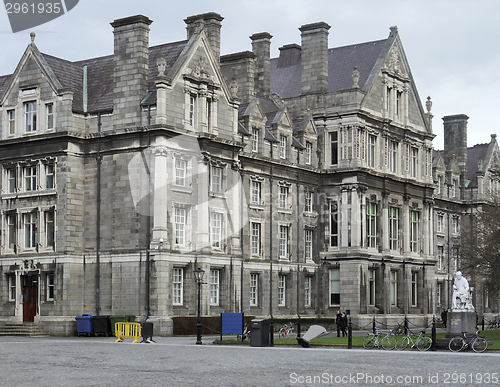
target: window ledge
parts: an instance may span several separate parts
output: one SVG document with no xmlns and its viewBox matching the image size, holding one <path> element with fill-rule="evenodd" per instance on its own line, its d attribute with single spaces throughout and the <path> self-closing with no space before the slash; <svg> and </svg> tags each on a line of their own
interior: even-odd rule
<svg viewBox="0 0 500 387">
<path fill-rule="evenodd" d="M 249 207 L 251 209 L 263 211 L 265 208 L 266 207 L 262 204 L 257 204 L 253 203 L 255 204 L 250 204 Z"/>
<path fill-rule="evenodd" d="M 292 214 L 293 212 L 293 210 L 292 209 L 278 208 L 278 212 L 288 214 Z"/>
<path fill-rule="evenodd" d="M 306 217 L 315 218 L 319 215 L 318 214 L 317 212 L 304 212 L 304 214 L 302 214 Z"/>
<path fill-rule="evenodd" d="M 2 196 L 1 196 L 3 200 L 19 198 L 23 198 L 39 196 L 47 196 L 56 195 L 57 193 L 56 189 L 49 189 L 45 190 L 40 190 L 23 192 L 2 194 Z"/>
<path fill-rule="evenodd" d="M 191 194 L 193 193 L 192 189 L 188 189 L 184 188 L 181 186 L 176 186 L 174 185 L 171 190 L 174 192 L 189 194 Z"/>
</svg>

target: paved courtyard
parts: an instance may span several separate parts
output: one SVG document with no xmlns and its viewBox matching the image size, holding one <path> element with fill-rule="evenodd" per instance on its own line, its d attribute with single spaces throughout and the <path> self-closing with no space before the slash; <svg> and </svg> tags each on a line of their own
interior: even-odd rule
<svg viewBox="0 0 500 387">
<path fill-rule="evenodd" d="M 490 385 L 500 377 L 500 353 L 469 353 L 398 351 L 384 351 L 378 350 L 283 347 L 265 348 L 242 346 L 225 346 L 209 345 L 210 339 L 205 337 L 203 346 L 195 346 L 195 338 L 155 338 L 157 344 L 132 344 L 132 339 L 125 339 L 126 343 L 115 343 L 113 338 L 53 338 L 1 337 L 0 342 L 0 386 L 121 386 L 309 386 L 327 385 L 334 386 L 380 386 L 384 385 L 405 386 L 481 386 Z"/>
</svg>

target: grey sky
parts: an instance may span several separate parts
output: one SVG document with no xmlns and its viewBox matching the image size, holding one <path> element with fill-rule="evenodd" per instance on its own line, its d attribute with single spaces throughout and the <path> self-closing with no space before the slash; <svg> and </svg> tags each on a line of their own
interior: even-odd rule
<svg viewBox="0 0 500 387">
<path fill-rule="evenodd" d="M 397 25 L 423 105 L 429 95 L 433 102 L 435 147 L 442 150 L 442 116 L 461 113 L 469 115 L 468 145 L 490 142 L 490 134 L 500 132 L 495 117 L 500 105 L 500 77 L 495 76 L 500 66 L 500 1 L 494 0 L 248 0 L 186 0 L 182 1 L 148 0 L 80 0 L 77 6 L 65 16 L 33 29 L 37 33 L 36 44 L 42 52 L 72 61 L 113 54 L 113 33 L 109 23 L 116 19 L 141 13 L 152 19 L 150 45 L 186 39 L 184 19 L 188 16 L 211 11 L 217 12 L 225 18 L 222 23 L 221 54 L 251 50 L 250 35 L 257 32 L 268 32 L 273 35 L 271 57 L 279 56 L 279 47 L 291 43 L 300 43 L 299 27 L 304 24 L 320 21 L 330 23 L 329 48 L 386 38 L 389 34 L 389 26 Z M 5 9 L 0 14 L 0 37 L 1 41 L 0 75 L 12 73 L 30 40 L 29 30 L 12 34 Z"/>
</svg>

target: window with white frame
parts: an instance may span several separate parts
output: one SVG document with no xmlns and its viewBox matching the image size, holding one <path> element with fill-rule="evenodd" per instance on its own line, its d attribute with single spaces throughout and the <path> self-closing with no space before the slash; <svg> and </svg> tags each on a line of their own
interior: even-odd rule
<svg viewBox="0 0 500 387">
<path fill-rule="evenodd" d="M 398 250 L 399 245 L 398 241 L 399 231 L 399 208 L 395 207 L 390 207 L 389 210 L 389 227 L 390 249 L 393 250 Z"/>
<path fill-rule="evenodd" d="M 418 148 L 414 147 L 411 147 L 411 151 L 410 170 L 410 176 L 414 178 L 417 178 L 418 170 Z"/>
<path fill-rule="evenodd" d="M 262 203 L 261 196 L 262 183 L 259 181 L 255 180 L 251 180 L 251 203 L 256 204 L 260 204 Z"/>
<path fill-rule="evenodd" d="M 376 277 L 376 273 L 374 269 L 370 269 L 368 272 L 369 288 L 369 293 L 368 297 L 369 305 L 374 306 L 375 304 L 375 299 L 376 283 L 375 281 Z"/>
<path fill-rule="evenodd" d="M 418 272 L 412 272 L 411 275 L 411 305 L 415 307 L 416 305 L 417 307 L 418 296 L 417 298 L 418 286 Z"/>
<path fill-rule="evenodd" d="M 330 269 L 329 272 L 329 282 L 330 306 L 336 305 L 340 305 L 340 269 L 336 268 L 338 269 Z"/>
<path fill-rule="evenodd" d="M 397 298 L 398 294 L 397 290 L 398 286 L 398 272 L 396 271 L 391 271 L 390 274 L 390 299 L 391 305 L 397 305 Z"/>
<path fill-rule="evenodd" d="M 444 251 L 444 246 L 440 245 L 438 246 L 437 247 L 437 270 L 443 270 Z"/>
<path fill-rule="evenodd" d="M 49 103 L 45 105 L 46 107 L 46 124 L 47 130 L 51 130 L 54 129 L 54 116 L 53 103 Z"/>
<path fill-rule="evenodd" d="M 402 95 L 403 95 L 402 91 L 398 90 L 396 90 L 396 117 L 400 119 L 402 118 L 403 114 L 402 115 L 403 111 L 402 105 L 403 103 Z"/>
<path fill-rule="evenodd" d="M 212 125 L 212 100 L 208 98 L 206 100 L 206 107 L 205 111 L 206 115 L 206 120 L 207 128 L 210 129 L 211 129 Z"/>
<path fill-rule="evenodd" d="M 10 213 L 12 214 L 7 214 L 6 218 L 7 226 L 7 234 L 8 248 L 10 249 L 14 249 L 16 244 L 16 214 L 14 213 Z"/>
<path fill-rule="evenodd" d="M 437 180 L 437 193 L 439 196 L 442 192 L 443 178 L 441 175 L 440 175 L 438 175 Z"/>
<path fill-rule="evenodd" d="M 286 159 L 287 155 L 287 137 L 282 135 L 281 137 L 280 135 L 280 143 L 279 154 L 281 159 Z"/>
<path fill-rule="evenodd" d="M 278 306 L 285 306 L 286 304 L 286 276 L 284 275 L 279 275 L 278 278 Z"/>
<path fill-rule="evenodd" d="M 187 162 L 184 160 L 176 158 L 175 161 L 175 184 L 178 186 L 186 186 L 186 184 Z"/>
<path fill-rule="evenodd" d="M 259 281 L 259 274 L 255 273 L 251 273 L 250 276 L 250 292 L 249 296 L 250 306 L 258 306 L 258 301 Z"/>
<path fill-rule="evenodd" d="M 16 301 L 16 276 L 14 275 L 9 275 L 8 278 L 8 284 L 9 290 L 8 288 L 9 294 L 9 301 L 11 302 Z"/>
<path fill-rule="evenodd" d="M 305 232 L 305 259 L 311 261 L 309 260 L 313 260 L 313 230 L 311 229 L 306 229 Z"/>
<path fill-rule="evenodd" d="M 305 191 L 305 212 L 313 213 L 313 192 L 309 191 Z"/>
<path fill-rule="evenodd" d="M 368 135 L 368 150 L 367 154 L 368 158 L 367 159 L 368 167 L 375 167 L 376 147 L 377 137 L 374 135 Z"/>
<path fill-rule="evenodd" d="M 8 192 L 11 193 L 15 193 L 17 189 L 17 186 L 16 181 L 17 183 L 16 174 L 16 169 L 14 168 L 10 168 L 7 170 L 8 188 Z"/>
<path fill-rule="evenodd" d="M 457 179 L 453 179 L 452 184 L 452 190 L 451 197 L 456 198 L 458 194 L 458 181 Z"/>
<path fill-rule="evenodd" d="M 219 305 L 219 297 L 220 281 L 220 270 L 211 269 L 210 272 L 210 305 Z"/>
<path fill-rule="evenodd" d="M 415 252 L 418 253 L 419 251 L 419 223 L 420 213 L 417 211 L 413 211 L 413 209 L 410 213 L 410 231 L 411 235 L 410 236 L 410 248 L 411 252 Z"/>
<path fill-rule="evenodd" d="M 289 205 L 288 204 L 289 188 L 286 186 L 279 186 L 279 207 L 283 209 L 288 209 Z"/>
<path fill-rule="evenodd" d="M 439 308 L 441 306 L 442 288 L 442 282 L 437 282 L 436 293 L 436 303 Z"/>
<path fill-rule="evenodd" d="M 390 146 L 390 155 L 389 162 L 390 172 L 395 173 L 397 173 L 398 155 L 398 143 L 395 141 L 391 141 Z"/>
<path fill-rule="evenodd" d="M 251 225 L 251 255 L 254 256 L 260 256 L 261 254 L 261 223 L 252 222 Z"/>
<path fill-rule="evenodd" d="M 50 273 L 46 275 L 46 300 L 49 301 L 54 301 L 55 295 L 55 290 L 54 273 Z"/>
<path fill-rule="evenodd" d="M 306 142 L 305 151 L 305 162 L 308 166 L 309 165 L 312 163 L 312 143 L 310 142 Z"/>
<path fill-rule="evenodd" d="M 15 110 L 13 109 L 7 111 L 8 125 L 9 131 L 9 135 L 12 135 L 16 133 L 16 127 Z"/>
<path fill-rule="evenodd" d="M 440 214 L 438 214 L 437 219 L 437 230 L 435 230 L 439 233 L 441 233 L 445 231 L 444 224 L 444 215 Z"/>
<path fill-rule="evenodd" d="M 31 212 L 29 213 L 25 213 L 23 216 L 24 230 L 25 248 L 36 248 L 37 226 L 37 212 Z"/>
<path fill-rule="evenodd" d="M 212 248 L 220 250 L 221 248 L 222 250 L 222 227 L 223 217 L 222 213 L 216 212 L 212 212 L 211 215 L 211 236 Z"/>
<path fill-rule="evenodd" d="M 189 102 L 189 123 L 191 127 L 194 127 L 195 126 L 195 122 L 196 104 L 196 98 L 194 95 L 190 95 Z"/>
<path fill-rule="evenodd" d="M 459 232 L 459 218 L 455 216 L 453 217 L 452 218 L 452 228 L 453 234 L 458 234 Z"/>
<path fill-rule="evenodd" d="M 282 259 L 288 259 L 289 239 L 289 226 L 285 225 L 280 225 L 279 228 L 279 258 Z"/>
<path fill-rule="evenodd" d="M 27 166 L 29 167 L 25 167 L 23 171 L 24 171 L 25 191 L 33 191 L 37 189 L 37 167 L 35 166 Z"/>
<path fill-rule="evenodd" d="M 330 204 L 330 220 L 329 218 L 330 245 L 331 247 L 335 247 L 339 245 L 339 232 L 338 234 L 339 226 L 339 216 L 338 205 L 336 201 L 331 201 Z"/>
<path fill-rule="evenodd" d="M 339 149 L 338 142 L 338 132 L 336 131 L 330 133 L 330 164 L 333 165 L 337 165 L 338 163 L 338 147 Z"/>
<path fill-rule="evenodd" d="M 367 203 L 366 208 L 367 228 L 366 232 L 367 238 L 367 247 L 376 247 L 376 240 L 377 224 L 376 220 L 377 212 L 377 205 L 374 203 Z"/>
<path fill-rule="evenodd" d="M 259 136 L 260 132 L 259 129 L 254 127 L 253 129 L 252 127 L 251 138 L 251 148 L 252 152 L 258 152 L 259 150 Z"/>
<path fill-rule="evenodd" d="M 51 163 L 45 165 L 45 188 L 47 189 L 51 189 L 55 188 L 55 178 L 54 180 L 55 174 L 55 168 L 53 163 Z"/>
<path fill-rule="evenodd" d="M 458 269 L 458 247 L 453 247 L 452 250 L 452 268 L 453 272 L 456 272 Z"/>
<path fill-rule="evenodd" d="M 173 286 L 173 305 L 183 305 L 183 273 L 184 269 L 182 268 L 173 268 L 173 278 L 172 282 Z"/>
<path fill-rule="evenodd" d="M 46 247 L 51 248 L 53 248 L 55 243 L 55 227 L 54 210 L 44 211 L 45 219 L 45 239 Z"/>
<path fill-rule="evenodd" d="M 25 131 L 26 133 L 35 132 L 37 129 L 37 118 L 36 105 L 36 101 L 30 101 L 24 103 L 25 119 Z"/>
<path fill-rule="evenodd" d="M 217 167 L 213 166 L 211 169 L 211 191 L 214 192 L 222 192 L 222 182 L 223 170 L 221 167 Z"/>
<path fill-rule="evenodd" d="M 174 212 L 174 217 L 175 239 L 175 244 L 179 246 L 185 246 L 186 242 L 186 224 L 187 212 L 186 208 L 179 207 L 175 207 Z"/>
<path fill-rule="evenodd" d="M 308 276 L 307 275 L 304 279 L 304 307 L 310 307 L 311 305 L 311 299 L 312 281 L 312 277 Z"/>
</svg>

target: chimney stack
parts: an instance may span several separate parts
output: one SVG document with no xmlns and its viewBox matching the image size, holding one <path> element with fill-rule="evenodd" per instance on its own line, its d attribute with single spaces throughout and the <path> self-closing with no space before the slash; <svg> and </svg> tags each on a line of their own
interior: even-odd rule
<svg viewBox="0 0 500 387">
<path fill-rule="evenodd" d="M 301 78 L 302 90 L 302 94 L 324 93 L 328 91 L 328 32 L 331 27 L 325 22 L 316 23 L 304 25 L 299 29 L 301 32 L 301 67 L 302 73 Z"/>
<path fill-rule="evenodd" d="M 452 115 L 443 117 L 444 125 L 444 159 L 447 166 L 454 156 L 460 170 L 460 183 L 463 189 L 464 187 L 467 174 L 467 121 L 469 117 L 464 114 Z"/>
<path fill-rule="evenodd" d="M 256 63 L 255 84 L 255 91 L 258 96 L 269 97 L 270 93 L 270 48 L 272 35 L 266 32 L 253 34 L 250 38 L 252 41 L 252 50 L 257 59 Z"/>
<path fill-rule="evenodd" d="M 208 39 L 213 52 L 218 61 L 220 57 L 220 37 L 221 23 L 224 18 L 219 14 L 212 12 L 208 13 L 195 15 L 189 17 L 184 20 L 186 24 L 187 34 L 187 38 L 190 39 L 194 34 L 198 33 L 204 28 Z"/>
<path fill-rule="evenodd" d="M 134 16 L 115 20 L 111 25 L 114 29 L 114 98 L 113 111 L 115 126 L 141 125 L 141 102 L 146 95 L 148 87 L 149 63 L 149 26 L 153 21 L 142 15 Z"/>
<path fill-rule="evenodd" d="M 236 97 L 240 98 L 242 103 L 248 103 L 255 97 L 254 93 L 255 81 L 255 65 L 256 57 L 254 53 L 249 51 L 221 56 L 220 63 L 221 70 L 228 84 L 228 86 L 237 92 Z M 234 85 L 238 85 L 235 89 Z"/>
</svg>

